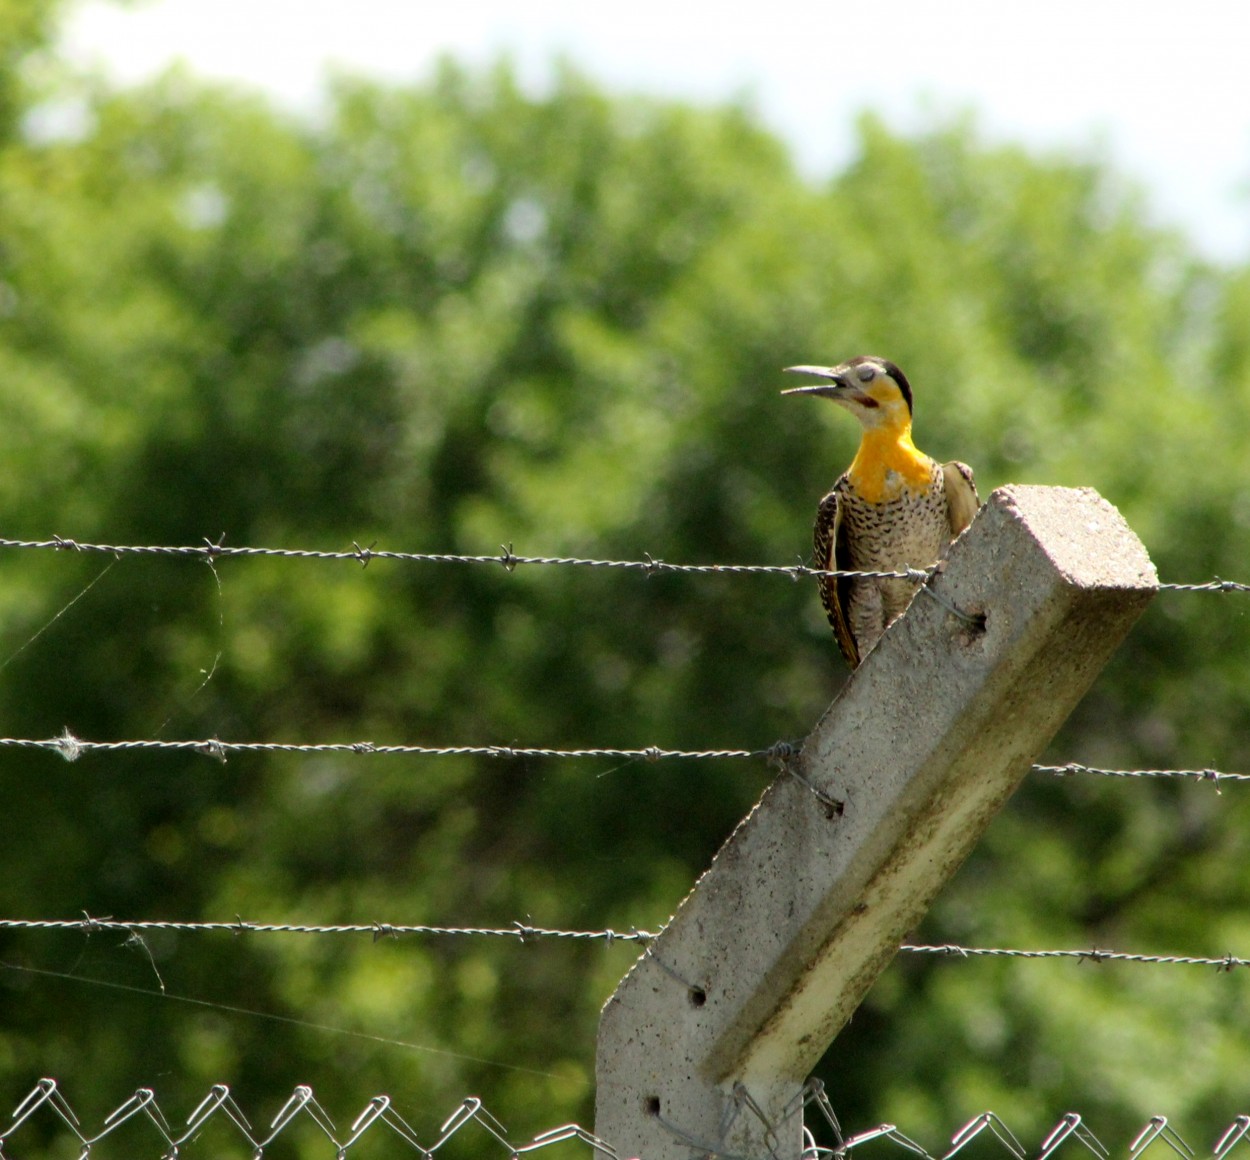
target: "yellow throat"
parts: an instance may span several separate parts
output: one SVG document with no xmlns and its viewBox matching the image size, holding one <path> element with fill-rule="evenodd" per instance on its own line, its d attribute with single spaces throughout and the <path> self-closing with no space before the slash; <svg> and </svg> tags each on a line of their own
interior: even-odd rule
<svg viewBox="0 0 1250 1160">
<path fill-rule="evenodd" d="M 932 476 L 933 461 L 914 446 L 910 420 L 898 425 L 886 425 L 864 428 L 857 453 L 848 471 L 850 481 L 858 493 L 868 502 L 881 503 L 896 499 L 906 491 L 916 493 L 928 490 Z"/>
</svg>

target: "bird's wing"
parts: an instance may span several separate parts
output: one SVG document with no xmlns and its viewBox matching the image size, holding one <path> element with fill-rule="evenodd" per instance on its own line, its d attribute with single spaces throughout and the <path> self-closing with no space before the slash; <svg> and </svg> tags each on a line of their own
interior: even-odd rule
<svg viewBox="0 0 1250 1160">
<path fill-rule="evenodd" d="M 952 461 L 942 465 L 948 515 L 952 536 L 957 536 L 971 523 L 980 506 L 972 469 L 962 462 Z"/>
<path fill-rule="evenodd" d="M 837 483 L 821 502 L 814 531 L 815 563 L 821 570 L 843 570 L 850 567 L 846 546 L 838 488 Z M 849 626 L 847 615 L 851 582 L 850 578 L 822 578 L 820 586 L 821 600 L 839 647 L 851 668 L 856 668 L 859 663 L 859 651 Z"/>
</svg>

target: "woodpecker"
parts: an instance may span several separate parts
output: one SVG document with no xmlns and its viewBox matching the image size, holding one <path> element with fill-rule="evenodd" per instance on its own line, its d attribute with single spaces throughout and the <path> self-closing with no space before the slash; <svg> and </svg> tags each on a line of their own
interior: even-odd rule
<svg viewBox="0 0 1250 1160">
<path fill-rule="evenodd" d="M 855 459 L 820 502 L 814 530 L 815 566 L 827 570 L 894 571 L 928 568 L 945 555 L 952 540 L 970 524 L 980 505 L 971 468 L 960 462 L 939 464 L 915 448 L 911 434 L 913 402 L 910 384 L 897 365 L 880 357 L 860 356 L 834 367 L 794 366 L 784 370 L 816 376 L 825 381 L 781 392 L 830 398 L 857 417 L 863 431 Z M 904 611 L 920 586 L 910 578 L 822 578 L 821 599 L 839 647 L 853 670 L 880 639 L 887 626 Z"/>
</svg>

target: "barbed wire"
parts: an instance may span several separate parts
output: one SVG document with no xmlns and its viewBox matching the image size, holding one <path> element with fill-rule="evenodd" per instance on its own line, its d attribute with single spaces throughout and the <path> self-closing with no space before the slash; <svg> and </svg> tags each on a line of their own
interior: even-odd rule
<svg viewBox="0 0 1250 1160">
<path fill-rule="evenodd" d="M 84 1160 L 98 1143 L 132 1120 L 150 1125 L 161 1139 L 163 1155 L 178 1155 L 211 1118 L 234 1127 L 258 1159 L 291 1124 L 310 1118 L 341 1160 L 367 1133 L 382 1134 L 379 1124 L 422 1157 L 432 1157 L 455 1136 L 474 1126 L 510 1156 L 516 1157 L 574 1139 L 589 1145 L 594 1155 L 616 1160 L 618 1152 L 578 1124 L 565 1124 L 518 1145 L 477 1097 L 469 1097 L 442 1123 L 433 1142 L 425 1145 L 385 1095 L 373 1096 L 345 1131 L 338 1128 L 307 1085 L 299 1085 L 263 1131 L 255 1130 L 224 1084 L 215 1085 L 177 1131 L 171 1127 L 151 1088 L 141 1088 L 107 1116 L 98 1131 L 87 1131 L 55 1080 L 45 1077 L 19 1103 L 7 1128 L 0 1133 L 0 1160 L 9 1137 L 37 1115 L 52 1115 L 75 1136 Z M 117 545 L 84 543 L 57 537 L 41 541 L 0 539 L 2 548 L 199 559 L 211 565 L 230 557 L 354 561 L 366 568 L 374 559 L 411 563 L 490 565 L 512 571 L 522 565 L 583 567 L 661 573 L 786 576 L 792 579 L 845 577 L 929 580 L 936 568 L 887 571 L 824 570 L 804 565 L 673 564 L 647 555 L 642 561 L 517 555 L 509 544 L 497 556 L 380 551 L 372 545 L 339 552 L 258 547 L 225 547 L 220 541 L 188 546 Z M 763 759 L 783 766 L 801 750 L 791 742 L 777 742 L 763 749 L 571 748 L 487 745 L 379 745 L 366 741 L 339 743 L 228 742 L 219 739 L 91 741 L 78 738 L 67 729 L 55 739 L 0 738 L 0 747 L 51 750 L 70 762 L 89 752 L 191 751 L 223 761 L 235 753 L 291 753 L 451 757 L 608 759 L 624 761 Z M 650 944 L 658 932 L 545 928 L 517 922 L 505 927 L 463 927 L 391 923 L 323 925 L 316 924 L 150 920 L 125 921 L 84 915 L 81 919 L 0 919 L 0 930 L 121 931 L 133 938 L 147 932 L 368 936 L 375 940 L 412 936 L 511 938 L 523 943 L 544 939 Z M 950 1160 L 986 1131 L 1016 1160 L 1027 1157 L 1011 1130 L 992 1112 L 983 1113 L 957 1131 L 948 1150 L 935 1156 L 889 1123 L 844 1138 L 822 1089 L 808 1084 L 801 1101 L 773 1126 L 745 1090 L 738 1094 L 738 1112 L 760 1118 L 771 1132 L 814 1105 L 834 1132 L 836 1147 L 819 1147 L 809 1131 L 803 1160 L 843 1160 L 853 1151 L 882 1139 L 924 1160 Z M 1250 961 L 1231 954 L 1218 958 L 1085 949 L 1034 949 L 904 944 L 901 953 L 968 958 L 981 957 L 1205 967 L 1228 973 Z M 1072 762 L 1061 765 L 1033 765 L 1032 771 L 1056 776 L 1089 775 L 1120 778 L 1179 778 L 1223 782 L 1250 781 L 1250 775 L 1209 769 L 1105 769 Z M 1047 1160 L 1064 1141 L 1075 1140 L 1101 1160 L 1110 1154 L 1076 1113 L 1067 1113 L 1043 1140 L 1038 1160 Z M 1155 1116 L 1128 1145 L 1132 1160 L 1160 1141 L 1185 1160 L 1196 1154 L 1162 1116 Z M 1162 583 L 1159 591 L 1250 593 L 1250 584 L 1216 578 L 1200 583 Z M 1250 1133 L 1250 1116 L 1238 1115 L 1217 1141 L 1211 1155 L 1221 1160 Z M 668 1129 L 712 1157 L 725 1155 L 667 1125 Z"/>
<path fill-rule="evenodd" d="M 599 759 L 654 762 L 662 760 L 728 760 L 761 759 L 783 766 L 801 753 L 801 744 L 780 739 L 768 747 L 694 750 L 648 746 L 636 748 L 588 747 L 565 748 L 505 745 L 463 745 L 377 744 L 368 741 L 346 742 L 226 742 L 217 737 L 179 740 L 147 739 L 95 741 L 79 738 L 67 728 L 53 738 L 0 737 L 0 748 L 20 748 L 55 752 L 70 763 L 89 753 L 156 752 L 191 752 L 225 761 L 230 754 L 247 753 L 338 754 L 361 756 L 467 756 L 506 759 L 526 758 Z M 1250 781 L 1250 775 L 1209 769 L 1107 769 L 1071 762 L 1060 765 L 1032 765 L 1032 771 L 1061 777 L 1082 774 L 1121 778 L 1184 778 L 1212 781 Z"/>
<path fill-rule="evenodd" d="M 516 921 L 505 927 L 467 927 L 381 922 L 346 924 L 275 923 L 249 921 L 237 916 L 233 921 L 133 920 L 91 916 L 85 912 L 79 919 L 0 919 L 0 930 L 77 931 L 88 935 L 111 930 L 134 937 L 150 932 L 257 934 L 289 934 L 335 936 L 369 936 L 375 942 L 388 938 L 420 936 L 509 938 L 524 943 L 545 939 L 650 944 L 660 936 L 661 931 L 599 929 L 579 930 L 542 927 Z M 1221 957 L 1184 956 L 1114 951 L 1093 947 L 1086 949 L 1030 949 L 968 946 L 957 944 L 902 944 L 898 952 L 963 958 L 994 957 L 1025 959 L 1058 959 L 1097 963 L 1110 962 L 1156 965 L 1209 967 L 1225 972 L 1250 965 L 1250 959 L 1228 954 Z"/>
<path fill-rule="evenodd" d="M 52 751 L 71 763 L 90 753 L 163 752 L 192 752 L 225 762 L 230 754 L 257 753 L 325 754 L 368 756 L 484 757 L 498 759 L 540 758 L 658 762 L 664 760 L 730 760 L 761 759 L 784 768 L 801 753 L 801 744 L 781 739 L 764 748 L 706 749 L 674 749 L 657 746 L 634 748 L 590 747 L 565 748 L 504 745 L 463 745 L 435 746 L 415 744 L 384 745 L 367 741 L 347 742 L 232 742 L 215 738 L 178 740 L 146 739 L 95 741 L 79 738 L 67 728 L 53 738 L 24 738 L 0 737 L 0 747 Z M 1250 783 L 1250 774 L 1206 768 L 1180 769 L 1111 769 L 1070 762 L 1061 765 L 1033 764 L 1030 771 L 1060 777 L 1085 775 L 1125 779 L 1174 779 L 1214 782 Z"/>
<path fill-rule="evenodd" d="M 1217 577 L 1209 581 L 1197 583 L 1161 583 L 1157 586 L 1160 591 L 1198 592 L 1250 592 L 1250 584 L 1242 582 L 1224 580 Z"/>
<path fill-rule="evenodd" d="M 89 934 L 106 931 L 115 931 L 131 934 L 149 931 L 165 931 L 187 933 L 225 932 L 237 935 L 249 934 L 369 935 L 375 941 L 409 935 L 495 937 L 516 939 L 522 943 L 544 938 L 579 941 L 628 942 L 646 943 L 655 939 L 659 933 L 632 929 L 628 931 L 604 930 L 576 930 L 545 928 L 517 921 L 506 927 L 458 927 L 377 922 L 357 924 L 313 924 L 252 922 L 237 918 L 233 921 L 123 920 L 112 917 L 98 918 L 84 913 L 83 917 L 74 919 L 0 919 L 0 930 L 74 930 Z"/>
<path fill-rule="evenodd" d="M 1250 781 L 1250 774 L 1220 771 L 1212 768 L 1194 769 L 1114 769 L 1095 767 L 1073 762 L 1058 766 L 1036 764 L 1031 767 L 1033 772 L 1050 774 L 1061 777 L 1076 775 L 1092 775 L 1106 777 L 1128 779 L 1186 779 L 1208 781 L 1218 784 L 1223 781 L 1236 782 Z"/>
<path fill-rule="evenodd" d="M 270 1146 L 292 1127 L 311 1121 L 325 1138 L 336 1160 L 343 1160 L 367 1136 L 377 1139 L 385 1128 L 388 1138 L 425 1158 L 432 1157 L 458 1136 L 463 1146 L 472 1130 L 478 1141 L 513 1160 L 574 1139 L 588 1146 L 594 1156 L 622 1160 L 613 1145 L 576 1123 L 563 1124 L 519 1144 L 478 1097 L 466 1097 L 441 1124 L 426 1145 L 387 1095 L 373 1095 L 345 1129 L 339 1129 L 310 1086 L 300 1083 L 264 1128 L 255 1128 L 226 1083 L 216 1083 L 176 1129 L 150 1087 L 140 1087 L 93 1127 L 86 1127 L 56 1079 L 45 1076 L 21 1099 L 0 1136 L 0 1157 L 8 1141 L 37 1120 L 49 1120 L 76 1138 L 80 1160 L 87 1160 L 97 1145 L 132 1122 L 145 1125 L 161 1157 L 196 1155 L 196 1138 L 213 1119 L 247 1143 L 255 1160 L 262 1160 Z M 740 1114 L 758 1119 L 774 1160 L 784 1127 L 814 1111 L 834 1140 L 833 1146 L 817 1145 L 814 1131 L 803 1123 L 801 1160 L 844 1160 L 854 1152 L 882 1141 L 923 1160 L 952 1160 L 983 1135 L 994 1140 L 1014 1160 L 1026 1160 L 1028 1153 L 1009 1126 L 990 1110 L 977 1115 L 955 1132 L 947 1149 L 930 1151 L 889 1122 L 845 1136 L 820 1081 L 810 1079 L 773 1122 L 741 1083 L 734 1086 L 732 1108 L 723 1137 Z M 1111 1151 L 1091 1130 L 1080 1113 L 1068 1112 L 1046 1133 L 1038 1147 L 1037 1160 L 1047 1160 L 1066 1142 L 1074 1140 L 1099 1160 L 1108 1160 Z M 1197 1153 L 1164 1115 L 1152 1116 L 1128 1145 L 1129 1160 L 1138 1160 L 1152 1147 L 1161 1143 L 1183 1160 L 1195 1160 Z M 1250 1116 L 1239 1113 L 1219 1135 L 1209 1153 L 1214 1160 L 1224 1160 L 1250 1134 Z M 700 1140 L 661 1119 L 667 1131 L 712 1160 L 756 1160 L 727 1153 L 721 1144 Z M 129 1153 L 136 1154 L 132 1137 Z"/>
<path fill-rule="evenodd" d="M 806 577 L 825 578 L 848 577 L 927 580 L 940 566 L 891 570 L 830 570 L 804 565 L 702 564 L 670 563 L 646 553 L 642 560 L 517 555 L 510 544 L 502 546 L 499 554 L 430 553 L 382 550 L 353 541 L 351 550 L 337 551 L 225 545 L 220 537 L 216 542 L 206 539 L 199 545 L 120 545 L 85 542 L 55 535 L 42 541 L 0 538 L 0 548 L 65 551 L 108 554 L 114 556 L 156 556 L 200 559 L 211 562 L 233 558 L 269 558 L 330 561 L 353 560 L 366 567 L 372 560 L 391 560 L 399 562 L 503 566 L 509 572 L 520 566 L 563 566 L 642 571 L 647 574 L 667 573 L 786 576 L 795 580 Z M 1250 583 L 1215 578 L 1195 583 L 1159 583 L 1158 591 L 1201 592 L 1250 592 Z"/>
<path fill-rule="evenodd" d="M 83 740 L 66 729 L 55 738 L 0 738 L 0 748 L 20 748 L 53 751 L 72 763 L 84 754 L 155 751 L 194 752 L 223 761 L 232 753 L 251 753 L 348 754 L 362 756 L 384 756 L 391 755 L 439 757 L 466 756 L 497 758 L 605 758 L 619 760 L 657 761 L 674 759 L 706 760 L 759 758 L 783 762 L 797 753 L 797 746 L 781 740 L 764 749 L 683 750 L 651 746 L 640 748 L 561 748 L 496 745 L 427 746 L 415 744 L 381 745 L 366 741 L 343 743 L 231 742 L 213 738 L 190 740 L 138 739 L 106 742 Z"/>
<path fill-rule="evenodd" d="M 95 544 L 54 536 L 50 540 L 32 541 L 0 538 L 0 548 L 25 549 L 46 549 L 127 556 L 152 556 L 197 558 L 212 562 L 225 559 L 250 557 L 313 560 L 354 560 L 366 567 L 372 560 L 390 560 L 402 562 L 501 566 L 509 572 L 523 565 L 563 566 L 641 571 L 648 574 L 667 573 L 786 576 L 796 580 L 803 577 L 835 578 L 848 577 L 909 579 L 921 582 L 932 576 L 939 566 L 880 571 L 866 570 L 826 570 L 804 565 L 684 564 L 670 563 L 647 554 L 643 560 L 626 560 L 547 556 L 527 556 L 515 554 L 511 545 L 501 546 L 500 554 L 482 555 L 393 551 L 364 547 L 354 541 L 351 552 L 240 546 L 232 547 L 205 539 L 202 544 L 176 546 Z"/>
<path fill-rule="evenodd" d="M 925 945 L 921 944 L 904 944 L 898 949 L 903 953 L 954 956 L 963 958 L 982 957 L 1002 957 L 1024 959 L 1066 959 L 1092 963 L 1119 962 L 1153 965 L 1178 965 L 1210 967 L 1229 973 L 1236 968 L 1250 966 L 1250 960 L 1229 954 L 1219 958 L 1207 957 L 1147 954 L 1111 951 L 1097 948 L 1085 949 L 1059 949 L 1055 950 L 971 947 L 954 944 Z"/>
</svg>

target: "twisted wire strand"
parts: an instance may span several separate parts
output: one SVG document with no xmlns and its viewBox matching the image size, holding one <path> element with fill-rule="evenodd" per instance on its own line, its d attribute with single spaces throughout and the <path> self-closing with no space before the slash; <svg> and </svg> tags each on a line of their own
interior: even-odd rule
<svg viewBox="0 0 1250 1160">
<path fill-rule="evenodd" d="M 203 544 L 174 546 L 95 544 L 54 536 L 48 540 L 33 541 L 0 538 L 0 548 L 41 549 L 110 554 L 119 557 L 128 555 L 197 558 L 212 562 L 229 558 L 252 557 L 313 560 L 354 560 L 366 567 L 373 559 L 418 563 L 496 565 L 511 571 L 522 565 L 568 566 L 641 571 L 648 574 L 669 573 L 786 576 L 796 580 L 803 577 L 835 578 L 850 577 L 925 580 L 935 573 L 937 565 L 924 569 L 909 568 L 885 571 L 825 570 L 804 565 L 676 564 L 648 556 L 642 560 L 619 560 L 573 557 L 515 555 L 510 545 L 493 555 L 426 553 L 379 550 L 354 543 L 352 551 L 329 551 L 240 546 L 232 547 L 206 540 Z"/>
<path fill-rule="evenodd" d="M 1229 954 L 1218 958 L 1212 957 L 1165 955 L 1109 951 L 1097 948 L 1083 949 L 1032 949 L 969 947 L 956 944 L 925 945 L 921 944 L 906 944 L 899 947 L 900 952 L 918 954 L 954 956 L 962 958 L 983 957 L 998 957 L 1028 959 L 1068 959 L 1083 962 L 1120 962 L 1153 965 L 1184 965 L 1209 967 L 1230 973 L 1234 968 L 1250 966 L 1250 960 Z"/>
<path fill-rule="evenodd" d="M 1212 768 L 1194 769 L 1112 769 L 1093 767 L 1074 762 L 1070 762 L 1060 766 L 1035 764 L 1032 768 L 1034 772 L 1047 773 L 1062 777 L 1081 774 L 1117 778 L 1158 779 L 1186 779 L 1210 781 L 1217 784 L 1224 781 L 1235 782 L 1250 782 L 1250 774 L 1220 771 Z"/>
<path fill-rule="evenodd" d="M 497 565 L 511 571 L 522 565 L 569 566 L 641 571 L 648 574 L 668 573 L 787 576 L 795 580 L 805 577 L 831 578 L 848 577 L 925 580 L 935 573 L 937 565 L 922 569 L 909 568 L 889 571 L 820 569 L 799 563 L 794 565 L 695 564 L 670 563 L 647 554 L 643 560 L 623 560 L 553 556 L 527 556 L 515 554 L 511 545 L 503 546 L 499 554 L 427 553 L 381 550 L 354 542 L 351 551 L 333 551 L 226 545 L 206 539 L 199 545 L 122 545 L 91 543 L 54 535 L 49 540 L 0 539 L 0 548 L 66 551 L 109 554 L 115 556 L 154 556 L 196 558 L 208 561 L 250 557 L 316 560 L 354 560 L 365 567 L 374 559 L 418 563 Z M 1250 592 L 1250 583 L 1226 580 L 1216 577 L 1208 581 L 1189 583 L 1159 583 L 1158 591 L 1199 592 Z"/>
<path fill-rule="evenodd" d="M 334 936 L 369 935 L 374 941 L 405 936 L 508 938 L 524 943 L 545 939 L 594 942 L 651 944 L 662 931 L 600 929 L 580 930 L 541 927 L 519 922 L 506 927 L 465 927 L 377 922 L 350 924 L 257 923 L 239 918 L 231 921 L 121 920 L 111 916 L 100 918 L 85 913 L 75 919 L 0 919 L 0 930 L 73 931 L 89 934 L 111 931 L 133 935 L 145 932 L 162 931 L 182 933 L 287 934 Z M 1201 966 L 1229 972 L 1239 967 L 1250 967 L 1250 959 L 1229 954 L 1219 957 L 1149 954 L 1090 948 L 1043 949 L 963 946 L 959 944 L 903 944 L 898 949 L 903 953 L 965 958 L 990 957 L 1039 960 L 1056 959 L 1098 963 L 1111 962 L 1174 966 Z"/>
<path fill-rule="evenodd" d="M 148 931 L 165 931 L 183 933 L 227 932 L 237 934 L 369 935 L 375 940 L 408 935 L 510 938 L 525 942 L 538 939 L 647 943 L 655 939 L 658 933 L 633 929 L 627 932 L 608 929 L 590 931 L 547 928 L 516 922 L 508 927 L 459 927 L 396 923 L 338 924 L 259 923 L 237 918 L 233 921 L 119 920 L 113 917 L 98 918 L 84 913 L 83 917 L 75 919 L 0 919 L 0 930 L 71 930 L 88 934 L 109 931 L 131 934 Z"/>
<path fill-rule="evenodd" d="M 0 737 L 0 748 L 18 748 L 54 752 L 71 762 L 88 753 L 161 752 L 193 752 L 225 762 L 230 754 L 253 753 L 338 754 L 365 756 L 398 756 L 579 759 L 607 759 L 627 761 L 762 759 L 787 769 L 804 784 L 808 784 L 788 763 L 801 753 L 801 744 L 780 740 L 767 747 L 699 750 L 658 747 L 622 748 L 581 747 L 569 748 L 498 745 L 467 745 L 433 746 L 413 744 L 381 745 L 366 741 L 314 743 L 266 742 L 234 742 L 213 738 L 185 740 L 138 739 L 113 741 L 92 741 L 78 738 L 67 729 L 54 738 L 22 738 Z M 1061 777 L 1085 775 L 1127 779 L 1182 779 L 1208 781 L 1216 784 L 1250 782 L 1250 774 L 1211 769 L 1109 769 L 1071 762 L 1060 765 L 1033 764 L 1032 772 Z"/>
<path fill-rule="evenodd" d="M 1157 586 L 1160 591 L 1205 592 L 1250 592 L 1250 584 L 1242 582 L 1224 580 L 1217 577 L 1209 581 L 1198 583 L 1161 583 Z"/>
<path fill-rule="evenodd" d="M 641 748 L 562 748 L 492 745 L 429 746 L 413 744 L 379 745 L 368 741 L 336 743 L 234 742 L 213 738 L 194 740 L 141 739 L 114 741 L 84 741 L 66 730 L 55 738 L 0 738 L 0 747 L 44 750 L 58 753 L 68 761 L 76 761 L 82 754 L 157 751 L 194 752 L 223 761 L 232 753 L 291 753 L 424 756 L 439 757 L 464 756 L 496 758 L 603 758 L 654 762 L 662 760 L 712 760 L 762 758 L 782 762 L 797 753 L 797 747 L 788 742 L 780 741 L 764 749 L 683 750 L 652 746 Z"/>
</svg>

